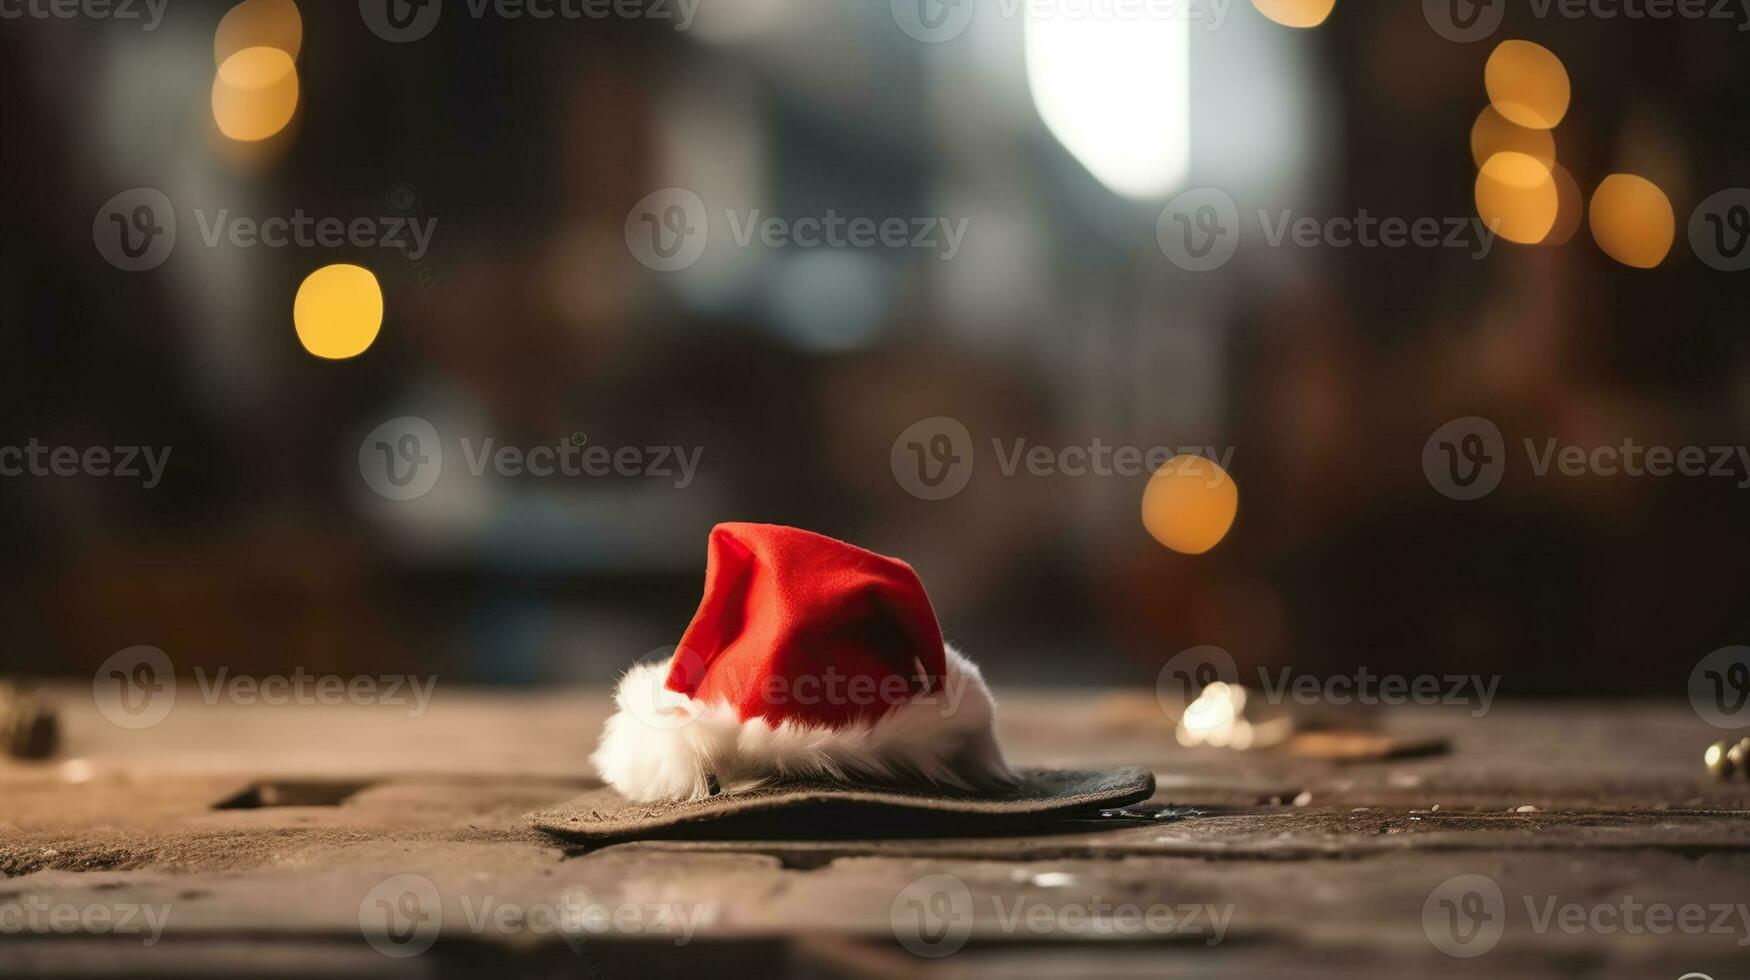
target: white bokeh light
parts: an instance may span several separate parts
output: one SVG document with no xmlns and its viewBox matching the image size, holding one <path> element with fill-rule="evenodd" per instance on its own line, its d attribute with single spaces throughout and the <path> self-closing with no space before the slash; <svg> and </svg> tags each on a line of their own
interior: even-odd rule
<svg viewBox="0 0 1750 980">
<path fill-rule="evenodd" d="M 1083 166 L 1106 187 L 1123 196 L 1142 199 L 1159 197 L 1183 184 L 1190 169 L 1189 24 L 1183 16 L 1067 17 L 1056 11 L 1029 5 L 1025 23 L 1025 55 L 1028 81 L 1033 101 L 1048 129 Z"/>
</svg>

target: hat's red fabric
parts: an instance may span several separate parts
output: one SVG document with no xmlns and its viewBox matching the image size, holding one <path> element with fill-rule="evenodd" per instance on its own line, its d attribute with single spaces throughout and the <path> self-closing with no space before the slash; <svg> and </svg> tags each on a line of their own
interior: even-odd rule
<svg viewBox="0 0 1750 980">
<path fill-rule="evenodd" d="M 710 532 L 704 598 L 681 641 L 665 684 L 670 690 L 711 703 L 726 701 L 737 709 L 742 721 L 761 716 L 774 725 L 787 720 L 834 728 L 877 719 L 915 695 L 939 689 L 945 680 L 946 657 L 939 625 L 921 582 L 910 565 L 810 531 L 771 525 L 726 522 Z"/>
</svg>

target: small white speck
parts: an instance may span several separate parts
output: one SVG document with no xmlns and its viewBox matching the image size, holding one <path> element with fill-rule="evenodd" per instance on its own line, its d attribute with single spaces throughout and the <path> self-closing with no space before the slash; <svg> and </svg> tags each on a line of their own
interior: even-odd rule
<svg viewBox="0 0 1750 980">
<path fill-rule="evenodd" d="M 1438 804 L 1434 804 L 1431 809 L 1431 812 L 1438 812 L 1442 807 Z"/>
<path fill-rule="evenodd" d="M 1030 882 L 1037 887 L 1048 888 L 1063 887 L 1073 883 L 1076 879 L 1072 874 L 1060 872 L 1049 872 L 1034 875 Z"/>
<path fill-rule="evenodd" d="M 1536 812 L 1537 808 L 1532 805 L 1523 805 L 1516 808 L 1514 812 L 1519 813 L 1527 813 Z"/>
<path fill-rule="evenodd" d="M 1296 807 L 1304 807 L 1310 804 L 1313 798 L 1310 791 L 1303 791 L 1294 798 L 1293 803 Z"/>
</svg>

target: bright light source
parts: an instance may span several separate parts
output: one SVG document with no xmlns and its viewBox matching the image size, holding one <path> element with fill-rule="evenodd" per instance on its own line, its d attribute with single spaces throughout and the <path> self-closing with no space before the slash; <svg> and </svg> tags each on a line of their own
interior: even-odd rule
<svg viewBox="0 0 1750 980">
<path fill-rule="evenodd" d="M 1182 554 L 1197 555 L 1210 551 L 1226 537 L 1236 518 L 1238 505 L 1237 485 L 1229 474 L 1213 461 L 1194 455 L 1181 455 L 1170 460 L 1153 475 L 1145 489 L 1142 504 L 1143 523 L 1150 534 L 1163 545 Z"/>
<path fill-rule="evenodd" d="M 1622 264 L 1635 268 L 1648 269 L 1658 266 L 1670 252 L 1675 238 L 1675 215 L 1669 199 L 1659 187 L 1644 178 L 1628 174 L 1612 174 L 1604 180 L 1593 195 L 1589 215 L 1589 224 L 1594 238 L 1605 252 Z"/>
<path fill-rule="evenodd" d="M 354 357 L 368 349 L 379 333 L 384 313 L 384 300 L 376 277 L 368 270 L 355 265 L 336 264 L 323 267 L 310 274 L 299 288 L 294 303 L 294 323 L 299 340 L 308 352 L 319 358 L 337 360 Z"/>
<path fill-rule="evenodd" d="M 223 16 L 215 33 L 215 66 L 221 66 L 235 53 L 251 47 L 270 47 L 284 50 L 294 61 L 300 53 L 303 32 L 301 16 L 294 0 L 245 0 Z"/>
<path fill-rule="evenodd" d="M 1541 45 L 1521 40 L 1509 40 L 1501 43 L 1492 53 L 1485 66 L 1485 84 L 1492 105 L 1508 120 L 1518 125 L 1534 129 L 1551 129 L 1560 123 L 1569 109 L 1571 98 L 1571 85 L 1568 73 L 1559 57 Z"/>
<path fill-rule="evenodd" d="M 1253 0 L 1254 5 L 1263 15 L 1281 25 L 1297 28 L 1309 28 L 1319 26 L 1330 16 L 1336 0 Z"/>
<path fill-rule="evenodd" d="M 228 57 L 218 70 L 212 90 L 212 108 L 216 124 L 222 133 L 231 139 L 245 142 L 265 140 L 283 130 L 295 115 L 299 99 L 299 78 L 291 55 L 279 48 L 260 46 L 243 49 Z"/>
<path fill-rule="evenodd" d="M 1471 145 L 1474 163 L 1480 168 L 1490 157 L 1503 152 L 1516 152 L 1531 156 L 1547 164 L 1552 164 L 1557 160 L 1554 136 L 1551 130 L 1529 128 L 1510 121 L 1491 105 L 1484 109 L 1473 125 L 1471 133 Z"/>
<path fill-rule="evenodd" d="M 1502 238 L 1519 244 L 1536 244 L 1545 240 L 1556 226 L 1560 208 L 1560 191 L 1549 164 L 1531 155 L 1511 151 L 1494 154 L 1483 164 L 1475 185 L 1475 201 L 1478 215 Z"/>
<path fill-rule="evenodd" d="M 1190 157 L 1189 21 L 1183 16 L 1071 17 L 1045 5 L 1028 4 L 1025 23 L 1025 58 L 1032 99 L 1048 129 L 1087 170 L 1110 190 L 1129 198 L 1159 197 L 1181 185 L 1188 174 Z"/>
</svg>

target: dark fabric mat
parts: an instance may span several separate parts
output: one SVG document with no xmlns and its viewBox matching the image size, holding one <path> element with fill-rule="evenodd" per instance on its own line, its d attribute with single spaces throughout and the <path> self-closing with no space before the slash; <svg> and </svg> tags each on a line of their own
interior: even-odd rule
<svg viewBox="0 0 1750 980">
<path fill-rule="evenodd" d="M 527 819 L 535 827 L 566 839 L 594 843 L 638 839 L 795 839 L 953 835 L 997 833 L 1145 800 L 1154 792 L 1154 778 L 1147 769 L 1126 768 L 1102 771 L 1021 769 L 1021 784 L 1004 793 L 972 795 L 909 787 L 849 786 L 827 783 L 787 784 L 692 801 L 644 803 L 629 801 L 610 788 L 595 790 L 561 805 L 529 813 Z"/>
</svg>

